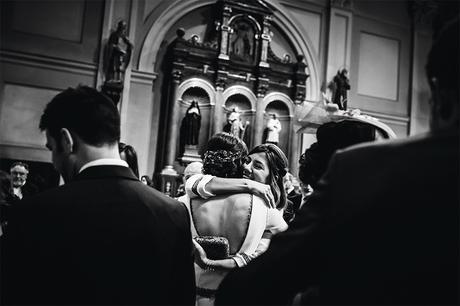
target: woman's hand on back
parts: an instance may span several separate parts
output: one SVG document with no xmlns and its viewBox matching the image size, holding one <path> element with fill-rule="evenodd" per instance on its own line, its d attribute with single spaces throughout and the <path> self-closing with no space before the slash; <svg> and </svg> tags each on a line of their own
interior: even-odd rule
<svg viewBox="0 0 460 306">
<path fill-rule="evenodd" d="M 276 208 L 274 197 L 271 190 L 270 186 L 259 182 L 247 179 L 245 179 L 250 193 L 251 193 L 262 198 L 266 204 L 269 208 Z"/>
</svg>

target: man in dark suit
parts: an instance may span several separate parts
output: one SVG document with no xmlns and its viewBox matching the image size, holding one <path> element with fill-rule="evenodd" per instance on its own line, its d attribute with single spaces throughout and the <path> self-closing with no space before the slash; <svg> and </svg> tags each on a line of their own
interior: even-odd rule
<svg viewBox="0 0 460 306">
<path fill-rule="evenodd" d="M 287 231 L 274 237 L 269 249 L 245 268 L 231 272 L 221 285 L 216 298 L 216 304 L 287 304 L 291 302 L 295 294 L 310 287 L 319 286 L 319 300 L 315 299 L 314 303 L 343 305 L 348 304 L 459 304 L 459 298 L 459 120 L 459 25 L 458 18 L 442 29 L 432 48 L 428 59 L 427 74 L 432 91 L 432 131 L 427 135 L 399 141 L 357 146 L 353 148 L 340 151 L 333 157 L 328 170 L 307 204 L 303 206 L 298 215 Z"/>
<path fill-rule="evenodd" d="M 188 213 L 182 204 L 141 183 L 120 157 L 118 150 L 120 134 L 120 118 L 117 109 L 111 100 L 94 89 L 87 87 L 79 87 L 75 89 L 70 88 L 59 94 L 46 106 L 40 122 L 40 129 L 46 132 L 47 146 L 52 153 L 53 164 L 65 180 L 65 185 L 25 200 L 14 208 L 2 250 L 2 302 L 6 304 L 180 304 L 194 304 L 195 290 L 191 235 Z"/>
</svg>

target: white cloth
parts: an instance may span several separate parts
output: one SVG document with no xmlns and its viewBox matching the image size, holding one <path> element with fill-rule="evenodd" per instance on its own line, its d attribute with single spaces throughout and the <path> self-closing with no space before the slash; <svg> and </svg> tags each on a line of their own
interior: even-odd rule
<svg viewBox="0 0 460 306">
<path fill-rule="evenodd" d="M 22 186 L 20 187 L 13 187 L 13 191 L 14 195 L 15 195 L 20 199 L 24 198 L 23 197 L 22 190 Z"/>
<path fill-rule="evenodd" d="M 119 159 L 105 158 L 103 159 L 99 159 L 91 161 L 85 164 L 80 168 L 79 173 L 80 173 L 84 170 L 90 167 L 96 166 L 109 165 L 114 165 L 118 166 L 129 167 L 127 163 L 123 160 Z"/>
<path fill-rule="evenodd" d="M 212 193 L 207 190 L 206 191 L 206 186 L 209 181 L 212 180 L 213 176 L 211 175 L 196 174 L 187 179 L 187 180 L 185 184 L 185 190 L 187 195 L 192 199 L 198 197 L 200 197 L 204 199 L 207 199 L 216 195 Z"/>
</svg>

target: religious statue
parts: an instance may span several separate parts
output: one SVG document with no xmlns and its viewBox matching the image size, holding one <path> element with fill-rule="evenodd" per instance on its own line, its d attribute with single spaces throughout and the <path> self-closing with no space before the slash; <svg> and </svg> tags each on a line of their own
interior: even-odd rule
<svg viewBox="0 0 460 306">
<path fill-rule="evenodd" d="M 106 59 L 106 82 L 122 82 L 125 70 L 129 63 L 133 46 L 129 40 L 126 33 L 127 29 L 127 25 L 125 21 L 119 21 L 116 31 L 112 32 L 108 40 Z"/>
<path fill-rule="evenodd" d="M 248 120 L 244 126 L 240 117 L 240 114 L 237 107 L 234 107 L 230 113 L 227 118 L 227 123 L 224 127 L 223 131 L 231 134 L 241 139 L 243 139 L 245 135 L 246 128 L 249 124 L 249 122 Z"/>
<path fill-rule="evenodd" d="M 199 107 L 197 101 L 193 100 L 190 106 L 187 110 L 184 119 L 185 145 L 198 145 L 200 127 L 201 125 L 201 115 Z"/>
<path fill-rule="evenodd" d="M 279 141 L 279 136 L 280 132 L 282 129 L 280 121 L 277 118 L 276 114 L 270 114 L 270 117 L 267 123 L 266 127 L 267 131 L 267 135 L 265 143 L 271 143 L 277 145 L 278 145 Z"/>
<path fill-rule="evenodd" d="M 250 31 L 247 25 L 243 23 L 243 24 L 238 25 L 235 31 L 236 33 L 236 37 L 232 43 L 232 53 L 238 57 L 243 60 L 249 60 L 253 54 L 253 50 L 252 41 L 250 37 Z"/>
<path fill-rule="evenodd" d="M 350 88 L 350 85 L 348 77 L 348 71 L 345 69 L 339 70 L 333 80 L 330 84 L 330 87 L 332 91 L 332 102 L 338 105 L 340 110 L 347 110 L 347 92 Z"/>
</svg>

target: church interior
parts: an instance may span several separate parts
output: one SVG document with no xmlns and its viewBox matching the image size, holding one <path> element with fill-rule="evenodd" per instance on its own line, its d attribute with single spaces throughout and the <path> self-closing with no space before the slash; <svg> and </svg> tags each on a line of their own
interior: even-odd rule
<svg viewBox="0 0 460 306">
<path fill-rule="evenodd" d="M 334 103 L 337 88 L 331 90 L 331 86 L 341 75 L 349 86 L 344 91 L 343 104 L 336 103 L 339 113 L 371 118 L 391 132 L 392 137 L 402 138 L 427 132 L 429 125 L 429 88 L 423 67 L 431 44 L 431 19 L 434 8 L 430 1 L 338 0 L 176 0 L 93 0 L 37 1 L 1 1 L 0 92 L 0 167 L 7 172 L 12 163 L 19 160 L 29 164 L 38 184 L 58 185 L 59 177 L 51 165 L 51 154 L 45 146 L 45 137 L 37 127 L 44 106 L 61 90 L 82 84 L 98 88 L 114 99 L 121 116 L 121 141 L 134 147 L 138 155 L 139 174 L 153 177 L 159 190 L 175 193 L 185 166 L 191 162 L 200 160 L 208 139 L 216 133 L 224 131 L 236 133 L 250 148 L 267 141 L 276 143 L 288 157 L 290 169 L 297 169 L 300 156 L 315 140 L 314 131 L 327 104 Z M 267 130 L 269 126 L 277 126 L 273 140 Z"/>
</svg>

